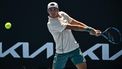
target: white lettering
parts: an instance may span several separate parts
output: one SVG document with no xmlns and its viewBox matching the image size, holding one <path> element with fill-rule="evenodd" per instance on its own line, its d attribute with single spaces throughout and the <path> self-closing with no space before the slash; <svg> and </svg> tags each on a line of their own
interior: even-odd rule
<svg viewBox="0 0 122 69">
<path fill-rule="evenodd" d="M 0 42 L 0 57 L 3 58 L 9 54 L 11 54 L 14 58 L 34 58 L 38 55 L 45 50 L 46 50 L 46 52 L 47 58 L 46 56 L 47 59 L 53 55 L 54 54 L 53 49 L 53 43 L 49 42 L 45 44 L 39 48 L 34 52 L 32 54 L 28 54 L 30 53 L 29 48 L 29 43 L 27 42 L 18 42 L 5 51 L 3 53 L 2 46 L 2 42 Z M 97 43 L 99 44 L 96 44 L 84 52 L 83 51 L 83 56 L 86 57 L 87 56 L 91 58 L 93 60 L 100 60 L 100 58 L 96 55 L 98 54 L 93 53 L 99 48 L 103 49 L 102 50 L 101 52 L 102 52 L 101 56 L 102 55 L 101 59 L 102 57 L 102 60 L 115 60 L 121 56 L 122 54 L 122 50 L 118 51 L 117 53 L 110 57 L 109 54 L 109 44 L 101 43 Z M 16 49 L 21 46 L 22 46 L 22 52 L 21 50 L 22 54 L 22 57 L 16 52 Z"/>
<path fill-rule="evenodd" d="M 40 54 L 40 53 L 46 49 L 47 53 L 47 58 L 51 57 L 53 54 L 53 43 L 47 43 L 34 52 L 30 55 L 29 54 L 29 43 L 27 42 L 18 42 L 7 50 L 3 52 L 2 51 L 2 44 L 0 41 L 0 57 L 4 57 L 8 55 L 9 54 L 10 54 L 15 58 L 21 58 L 17 52 L 15 51 L 18 47 L 22 46 L 22 52 L 23 58 L 33 58 Z"/>
</svg>

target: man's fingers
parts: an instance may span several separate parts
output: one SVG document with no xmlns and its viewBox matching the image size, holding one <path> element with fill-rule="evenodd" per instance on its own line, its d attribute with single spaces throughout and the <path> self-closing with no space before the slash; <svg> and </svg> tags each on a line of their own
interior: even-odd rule
<svg viewBox="0 0 122 69">
<path fill-rule="evenodd" d="M 101 31 L 100 30 L 96 30 L 96 36 L 100 36 L 101 35 Z"/>
</svg>

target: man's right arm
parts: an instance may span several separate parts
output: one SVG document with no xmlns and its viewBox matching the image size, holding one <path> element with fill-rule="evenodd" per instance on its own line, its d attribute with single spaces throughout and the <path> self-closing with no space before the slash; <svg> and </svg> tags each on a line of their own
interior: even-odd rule
<svg viewBox="0 0 122 69">
<path fill-rule="evenodd" d="M 87 29 L 89 27 L 87 25 L 83 23 L 72 18 L 70 23 L 67 25 L 66 29 L 69 29 L 77 31 L 83 31 Z M 93 29 L 93 28 L 92 27 L 92 29 Z"/>
<path fill-rule="evenodd" d="M 64 29 L 69 29 L 79 31 L 87 31 L 88 32 L 92 35 L 98 36 L 102 33 L 101 32 L 100 30 L 97 30 L 93 28 L 88 26 L 83 23 L 73 19 L 71 23 L 67 24 L 66 28 Z"/>
<path fill-rule="evenodd" d="M 67 24 L 66 29 L 77 30 L 84 31 L 86 28 L 86 26 L 79 25 L 71 24 Z"/>
</svg>

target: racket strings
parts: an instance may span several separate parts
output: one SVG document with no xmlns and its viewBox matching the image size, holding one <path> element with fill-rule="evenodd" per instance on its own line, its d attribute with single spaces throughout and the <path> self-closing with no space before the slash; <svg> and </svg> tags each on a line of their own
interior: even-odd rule
<svg viewBox="0 0 122 69">
<path fill-rule="evenodd" d="M 109 40 L 116 43 L 121 41 L 121 39 L 119 38 L 121 38 L 120 35 L 120 34 L 117 30 L 113 29 L 109 29 L 107 33 L 108 37 Z"/>
<path fill-rule="evenodd" d="M 108 34 L 108 39 L 109 39 L 113 42 L 114 41 L 114 37 L 112 36 L 110 32 L 106 33 Z"/>
<path fill-rule="evenodd" d="M 104 31 L 104 33 L 103 33 L 105 38 L 110 42 L 114 44 L 117 44 L 121 42 L 122 38 L 121 39 L 121 34 L 119 30 L 113 27 L 111 28 L 109 28 Z"/>
</svg>

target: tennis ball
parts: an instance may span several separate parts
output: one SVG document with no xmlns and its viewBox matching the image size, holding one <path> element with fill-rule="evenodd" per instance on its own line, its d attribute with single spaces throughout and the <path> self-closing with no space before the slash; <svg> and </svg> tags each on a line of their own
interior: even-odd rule
<svg viewBox="0 0 122 69">
<path fill-rule="evenodd" d="M 5 24 L 5 28 L 8 29 L 10 29 L 12 26 L 10 22 L 6 22 Z"/>
</svg>

